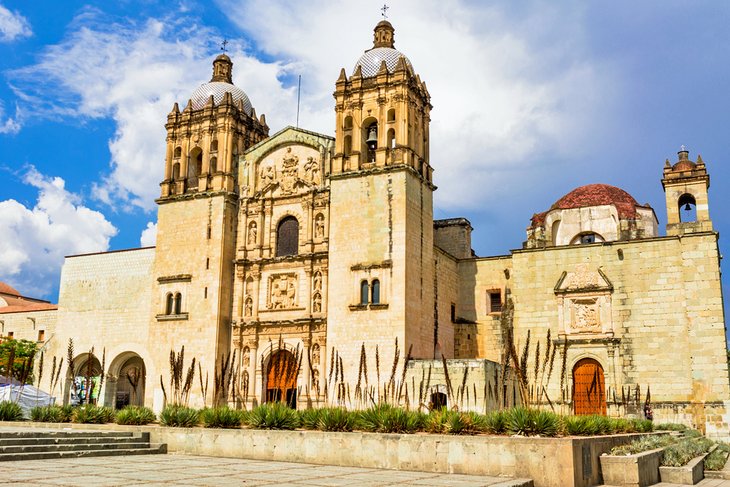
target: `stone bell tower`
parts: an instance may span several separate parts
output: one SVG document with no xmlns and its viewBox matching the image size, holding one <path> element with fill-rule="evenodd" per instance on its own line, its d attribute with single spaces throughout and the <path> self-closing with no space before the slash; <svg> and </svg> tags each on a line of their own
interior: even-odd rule
<svg viewBox="0 0 730 487">
<path fill-rule="evenodd" d="M 170 345 L 178 351 L 184 344 L 187 361 L 195 357 L 212 378 L 215 360 L 229 349 L 232 305 L 233 272 L 238 204 L 238 155 L 269 135 L 264 116 L 257 118 L 248 96 L 232 83 L 232 62 L 226 54 L 221 54 L 214 60 L 212 79 L 195 90 L 182 113 L 176 103 L 167 118 L 167 143 L 164 178 L 161 184 L 161 195 L 158 201 L 158 231 L 154 266 L 150 343 L 166 344 L 160 350 L 150 350 L 158 364 L 167 364 Z M 158 371 L 167 379 L 168 370 Z M 156 391 L 156 406 L 161 392 Z"/>
<path fill-rule="evenodd" d="M 392 356 L 394 341 L 397 337 L 402 358 L 411 344 L 414 358 L 431 358 L 435 349 L 433 319 L 433 242 L 432 169 L 429 162 L 430 95 L 408 58 L 394 48 L 394 27 L 384 19 L 374 28 L 374 45 L 361 56 L 349 78 L 343 68 L 337 81 L 335 91 L 336 131 L 335 150 L 330 178 L 330 210 L 333 217 L 330 223 L 330 282 L 339 284 L 329 288 L 327 342 L 344 360 L 345 375 L 356 374 L 361 344 L 365 345 L 368 354 L 373 354 L 377 343 L 381 357 Z"/>
<path fill-rule="evenodd" d="M 667 212 L 667 235 L 682 235 L 690 233 L 713 231 L 713 226 L 709 214 L 708 190 L 710 185 L 710 178 L 703 161 L 699 153 L 696 162 L 691 161 L 688 156 L 689 152 L 683 147 L 678 153 L 678 162 L 671 164 L 667 159 L 664 167 L 662 183 L 665 192 Z"/>
</svg>

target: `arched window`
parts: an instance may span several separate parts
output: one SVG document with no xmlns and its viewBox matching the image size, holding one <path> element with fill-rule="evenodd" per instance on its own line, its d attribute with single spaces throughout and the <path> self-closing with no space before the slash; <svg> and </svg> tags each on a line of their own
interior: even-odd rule
<svg viewBox="0 0 730 487">
<path fill-rule="evenodd" d="M 181 314 L 181 295 L 180 293 L 176 293 L 174 299 L 174 314 L 179 315 Z"/>
<path fill-rule="evenodd" d="M 172 179 L 175 180 L 176 180 L 180 178 L 180 163 L 175 163 L 174 165 L 173 163 L 172 175 Z"/>
<path fill-rule="evenodd" d="M 395 109 L 389 109 L 387 113 L 387 122 L 395 122 Z"/>
<path fill-rule="evenodd" d="M 287 216 L 280 221 L 277 228 L 276 256 L 283 256 L 296 255 L 298 252 L 298 241 L 299 225 L 297 219 L 292 216 Z"/>
<path fill-rule="evenodd" d="M 344 128 L 345 130 L 349 130 L 352 129 L 353 125 L 353 121 L 352 116 L 346 116 L 344 120 Z"/>
<path fill-rule="evenodd" d="M 391 148 L 395 148 L 395 130 L 391 128 L 391 129 L 388 130 L 387 137 L 387 147 L 393 149 Z"/>
<path fill-rule="evenodd" d="M 165 314 L 167 315 L 171 315 L 173 311 L 174 303 L 174 301 L 172 293 L 168 293 L 166 296 L 166 301 Z"/>
<path fill-rule="evenodd" d="M 360 305 L 364 305 L 368 304 L 369 294 L 369 285 L 367 281 L 363 280 L 360 285 Z"/>
<path fill-rule="evenodd" d="M 218 141 L 216 140 L 211 141 L 210 150 L 212 152 L 216 152 L 218 149 Z"/>
<path fill-rule="evenodd" d="M 178 146 L 174 150 L 174 157 L 176 158 L 180 158 L 182 153 L 182 148 Z"/>
<path fill-rule="evenodd" d="M 215 173 L 217 170 L 217 158 L 215 157 L 211 157 L 210 162 L 210 173 Z"/>
<path fill-rule="evenodd" d="M 678 201 L 679 216 L 681 222 L 693 222 L 697 221 L 696 214 L 696 201 L 693 195 L 686 193 L 680 197 Z"/>
<path fill-rule="evenodd" d="M 555 220 L 552 224 L 551 234 L 553 246 L 558 244 L 558 234 L 561 221 L 562 220 Z"/>
<path fill-rule="evenodd" d="M 350 156 L 350 155 L 352 151 L 352 138 L 350 135 L 346 135 L 344 139 L 344 146 L 343 150 L 345 157 Z"/>
<path fill-rule="evenodd" d="M 372 282 L 371 287 L 371 303 L 374 304 L 380 304 L 380 283 L 378 279 L 374 279 Z"/>
<path fill-rule="evenodd" d="M 589 244 L 599 242 L 603 242 L 606 240 L 602 236 L 596 233 L 592 232 L 584 232 L 575 236 L 571 241 L 571 245 L 580 244 Z"/>
</svg>

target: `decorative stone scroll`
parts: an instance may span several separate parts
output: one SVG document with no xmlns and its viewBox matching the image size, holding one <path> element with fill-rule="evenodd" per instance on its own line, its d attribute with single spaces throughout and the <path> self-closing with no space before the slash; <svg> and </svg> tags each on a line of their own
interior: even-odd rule
<svg viewBox="0 0 730 487">
<path fill-rule="evenodd" d="M 294 274 L 280 274 L 269 277 L 269 297 L 267 305 L 268 309 L 276 310 L 281 309 L 290 309 L 296 307 L 297 289 L 297 276 Z"/>
</svg>

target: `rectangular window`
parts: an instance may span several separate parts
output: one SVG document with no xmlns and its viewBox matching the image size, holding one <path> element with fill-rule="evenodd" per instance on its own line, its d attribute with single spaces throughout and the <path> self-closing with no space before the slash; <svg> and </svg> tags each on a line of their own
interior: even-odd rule
<svg viewBox="0 0 730 487">
<path fill-rule="evenodd" d="M 45 333 L 45 331 L 43 330 L 39 330 L 38 333 L 38 337 L 37 341 L 40 342 L 44 341 Z"/>
<path fill-rule="evenodd" d="M 488 313 L 500 313 L 502 310 L 502 301 L 501 290 L 492 290 L 487 292 L 488 302 Z"/>
<path fill-rule="evenodd" d="M 7 338 L 12 338 L 14 337 L 14 333 L 13 331 L 9 331 L 7 336 L 9 337 Z"/>
<path fill-rule="evenodd" d="M 451 303 L 450 311 L 451 321 L 452 323 L 455 322 L 456 318 L 456 308 L 454 303 Z"/>
<path fill-rule="evenodd" d="M 206 286 L 204 289 L 204 299 L 207 299 L 208 289 Z"/>
</svg>

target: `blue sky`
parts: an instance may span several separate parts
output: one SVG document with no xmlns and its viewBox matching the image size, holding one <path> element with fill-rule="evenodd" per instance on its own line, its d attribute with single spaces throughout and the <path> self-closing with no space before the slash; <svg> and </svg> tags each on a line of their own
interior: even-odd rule
<svg viewBox="0 0 730 487">
<path fill-rule="evenodd" d="M 407 55 L 432 94 L 431 163 L 436 171 L 435 217 L 467 216 L 475 228 L 473 243 L 478 255 L 503 254 L 520 247 L 530 218 L 576 186 L 598 182 L 617 185 L 656 209 L 662 232 L 667 216 L 660 179 L 665 158 L 675 161 L 680 145 L 686 145 L 693 160 L 700 152 L 711 174 L 710 213 L 717 230 L 726 235 L 730 194 L 728 131 L 730 112 L 730 3 L 710 1 L 555 1 L 487 2 L 475 0 L 400 0 L 390 2 L 389 18 L 396 28 L 396 47 Z M 297 77 L 303 75 L 301 127 L 330 134 L 335 130 L 332 93 L 341 66 L 350 72 L 359 55 L 372 44 L 372 28 L 380 18 L 380 2 L 267 0 L 66 2 L 0 0 L 0 278 L 27 294 L 56 300 L 63 255 L 133 247 L 152 241 L 164 149 L 164 117 L 175 101 L 184 104 L 192 91 L 210 78 L 210 64 L 225 37 L 234 61 L 234 82 L 246 91 L 258 113 L 264 113 L 273 132 L 295 122 Z M 721 238 L 721 251 L 727 251 L 728 242 Z"/>
</svg>

